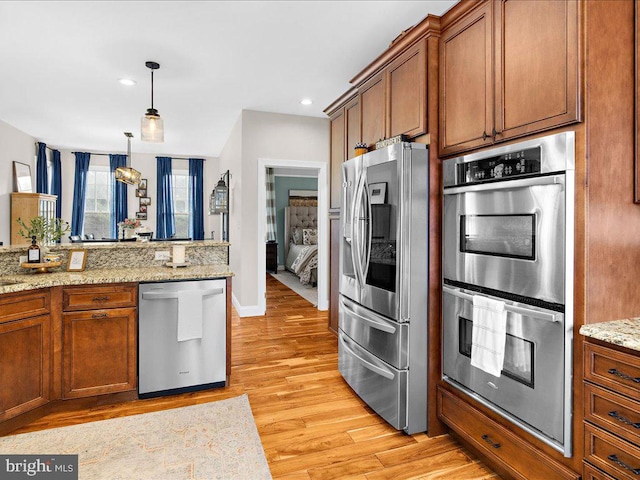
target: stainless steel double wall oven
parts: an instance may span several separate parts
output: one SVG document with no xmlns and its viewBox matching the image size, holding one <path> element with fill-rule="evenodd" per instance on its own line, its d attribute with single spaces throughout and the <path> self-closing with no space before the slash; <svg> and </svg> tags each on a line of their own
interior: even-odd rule
<svg viewBox="0 0 640 480">
<path fill-rule="evenodd" d="M 444 161 L 443 262 L 443 366 L 444 380 L 565 454 L 571 456 L 571 406 L 573 299 L 573 272 L 574 133 L 566 132 Z M 471 353 L 474 294 L 504 301 L 507 312 L 507 329 L 504 364 L 499 378 L 471 365 Z"/>
</svg>

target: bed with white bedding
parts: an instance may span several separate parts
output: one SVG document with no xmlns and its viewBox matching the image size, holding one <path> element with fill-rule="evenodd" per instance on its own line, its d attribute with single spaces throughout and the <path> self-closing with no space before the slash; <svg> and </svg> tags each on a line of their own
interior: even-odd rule
<svg viewBox="0 0 640 480">
<path fill-rule="evenodd" d="M 317 266 L 318 262 L 317 253 L 317 206 L 287 206 L 285 210 L 285 268 L 299 277 L 302 284 L 314 286 L 317 282 Z"/>
</svg>

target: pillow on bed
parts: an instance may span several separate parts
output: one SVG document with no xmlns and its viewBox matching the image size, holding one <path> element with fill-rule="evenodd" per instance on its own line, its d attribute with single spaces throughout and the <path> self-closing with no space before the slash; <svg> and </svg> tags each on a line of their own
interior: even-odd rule
<svg viewBox="0 0 640 480">
<path fill-rule="evenodd" d="M 317 243 L 317 229 L 304 229 L 302 230 L 303 236 L 303 244 L 306 245 L 316 245 Z"/>
<path fill-rule="evenodd" d="M 298 245 L 302 245 L 303 243 L 303 234 L 302 230 L 298 227 L 293 227 L 292 231 L 291 232 L 291 240 L 294 244 Z"/>
</svg>

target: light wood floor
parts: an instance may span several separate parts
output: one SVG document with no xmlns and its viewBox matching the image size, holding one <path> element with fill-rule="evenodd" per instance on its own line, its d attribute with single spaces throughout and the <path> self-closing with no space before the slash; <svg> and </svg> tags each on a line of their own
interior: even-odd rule
<svg viewBox="0 0 640 480">
<path fill-rule="evenodd" d="M 247 393 L 273 478 L 291 480 L 351 479 L 358 480 L 399 479 L 436 479 L 457 480 L 499 478 L 448 436 L 429 438 L 424 434 L 409 436 L 390 427 L 383 421 L 352 392 L 337 371 L 337 338 L 327 330 L 327 313 L 318 311 L 309 303 L 267 274 L 267 314 L 263 317 L 239 318 L 234 311 L 233 320 L 231 386 L 222 389 L 99 407 L 78 412 L 51 414 L 20 430 L 21 432 L 61 426 L 213 401 Z"/>
</svg>

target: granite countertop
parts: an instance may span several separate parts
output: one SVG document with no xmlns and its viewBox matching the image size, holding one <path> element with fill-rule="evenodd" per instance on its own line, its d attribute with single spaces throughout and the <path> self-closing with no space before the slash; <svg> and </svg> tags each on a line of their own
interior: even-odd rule
<svg viewBox="0 0 640 480">
<path fill-rule="evenodd" d="M 4 282 L 16 282 L 9 285 L 0 286 L 0 294 L 24 291 L 56 286 L 69 285 L 98 284 L 128 282 L 140 282 L 178 280 L 193 280 L 234 276 L 227 264 L 214 264 L 212 265 L 196 265 L 178 268 L 160 267 L 109 269 L 97 269 L 80 272 L 70 272 L 53 270 L 49 273 L 33 273 L 2 276 L 0 280 Z"/>
<path fill-rule="evenodd" d="M 640 318 L 625 319 L 585 325 L 581 326 L 580 333 L 585 336 L 620 346 L 635 350 L 640 352 Z"/>
</svg>

